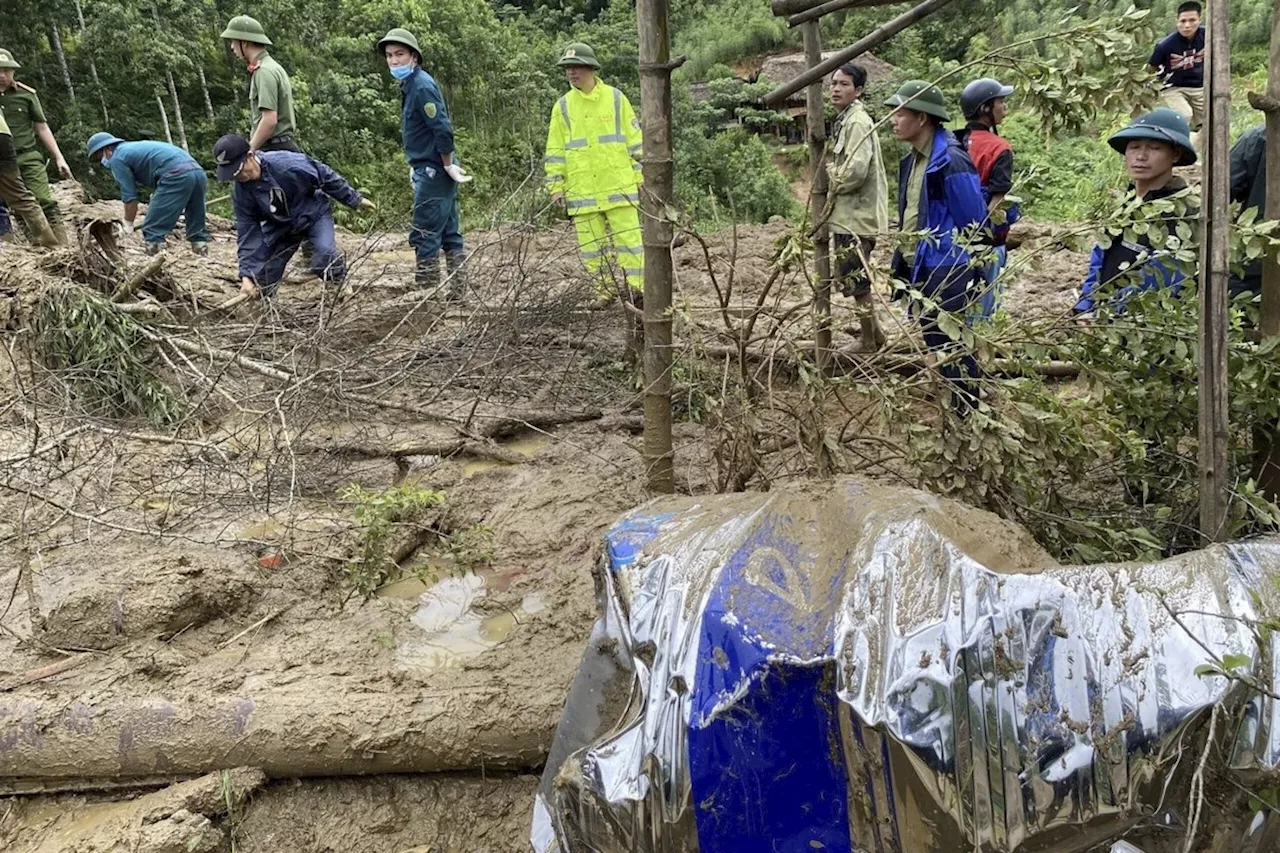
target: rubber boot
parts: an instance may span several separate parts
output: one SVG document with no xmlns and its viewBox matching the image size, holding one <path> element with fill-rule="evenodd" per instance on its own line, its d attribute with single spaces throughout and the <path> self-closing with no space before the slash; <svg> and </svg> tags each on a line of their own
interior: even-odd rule
<svg viewBox="0 0 1280 853">
<path fill-rule="evenodd" d="M 445 251 L 445 263 L 449 278 L 449 287 L 447 297 L 453 301 L 459 301 L 464 297 L 467 284 L 467 273 L 465 265 L 467 258 L 465 250 Z"/>
<path fill-rule="evenodd" d="M 875 352 L 880 350 L 886 342 L 886 336 L 880 328 L 875 313 L 874 305 L 859 305 L 860 343 L 860 350 L 864 352 Z"/>
<path fill-rule="evenodd" d="M 193 254 L 199 257 L 208 257 L 208 243 L 201 241 L 191 241 L 189 245 Z"/>
<path fill-rule="evenodd" d="M 0 243 L 15 244 L 21 242 L 18 236 L 14 231 L 10 230 L 0 234 Z"/>
<path fill-rule="evenodd" d="M 59 222 L 50 222 L 50 226 L 58 245 L 65 246 L 70 245 L 70 240 L 64 223 Z"/>
<path fill-rule="evenodd" d="M 424 263 L 419 263 L 415 271 L 415 285 L 421 289 L 431 290 L 438 289 L 441 283 L 441 274 L 438 259 L 434 258 Z"/>
<path fill-rule="evenodd" d="M 36 232 L 28 235 L 32 243 L 41 247 L 48 248 L 55 248 L 66 243 L 59 239 L 54 229 L 48 223 L 44 223 L 42 227 Z"/>
<path fill-rule="evenodd" d="M 145 245 L 145 254 L 149 256 L 154 256 L 160 254 L 165 248 L 165 243 L 161 242 L 147 242 Z"/>
</svg>

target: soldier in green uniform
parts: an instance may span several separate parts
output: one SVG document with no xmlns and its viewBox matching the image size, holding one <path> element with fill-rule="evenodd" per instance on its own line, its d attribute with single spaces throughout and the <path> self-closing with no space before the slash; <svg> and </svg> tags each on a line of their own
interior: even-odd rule
<svg viewBox="0 0 1280 853">
<path fill-rule="evenodd" d="M 297 129 L 291 83 L 288 73 L 269 53 L 267 48 L 273 44 L 259 21 L 249 15 L 240 15 L 231 19 L 220 37 L 229 41 L 234 54 L 247 64 L 250 77 L 248 97 L 251 115 L 250 146 L 251 151 L 287 151 L 303 154 L 295 139 Z M 302 244 L 299 253 L 302 261 L 309 262 L 313 248 L 308 240 Z"/>
<path fill-rule="evenodd" d="M 24 184 L 35 197 L 60 243 L 66 243 L 66 235 L 59 208 L 53 197 L 49 183 L 45 157 L 37 145 L 37 140 L 53 158 L 59 172 L 63 177 L 70 178 L 72 173 L 49 127 L 39 99 L 34 89 L 16 80 L 14 72 L 21 67 L 9 51 L 0 48 L 0 108 L 11 131 Z"/>
<path fill-rule="evenodd" d="M 40 206 L 22 179 L 10 129 L 0 111 L 0 203 L 12 209 L 23 221 L 34 243 L 48 247 L 57 245 L 57 241 Z"/>
</svg>

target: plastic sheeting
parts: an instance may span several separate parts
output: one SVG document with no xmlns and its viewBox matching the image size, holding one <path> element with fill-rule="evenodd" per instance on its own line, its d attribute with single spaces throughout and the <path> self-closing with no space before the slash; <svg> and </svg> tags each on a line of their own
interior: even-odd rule
<svg viewBox="0 0 1280 853">
<path fill-rule="evenodd" d="M 531 841 L 538 852 L 847 851 L 922 853 L 963 850 L 1075 853 L 1131 838 L 1130 850 L 1155 851 L 1142 838 L 1183 837 L 1196 815 L 1190 785 L 1209 736 L 1240 784 L 1277 765 L 1280 749 L 1275 702 L 1235 680 L 1197 674 L 1197 667 L 1228 657 L 1262 685 L 1276 683 L 1274 648 L 1260 649 L 1250 620 L 1276 613 L 1280 544 L 1272 540 L 1221 546 L 1152 564 L 1058 566 L 1015 524 L 920 492 L 842 480 L 825 487 L 651 502 L 611 528 L 597 578 L 600 613 L 555 739 L 537 800 Z M 1259 818 L 1241 827 L 1240 853 L 1273 849 L 1276 822 Z"/>
</svg>

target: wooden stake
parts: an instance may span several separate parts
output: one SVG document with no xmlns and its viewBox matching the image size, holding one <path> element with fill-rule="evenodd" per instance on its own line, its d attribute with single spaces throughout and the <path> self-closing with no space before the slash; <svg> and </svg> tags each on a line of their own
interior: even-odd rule
<svg viewBox="0 0 1280 853">
<path fill-rule="evenodd" d="M 648 489 L 658 493 L 674 493 L 671 382 L 672 348 L 672 225 L 669 212 L 673 207 L 673 169 L 671 127 L 671 72 L 682 60 L 671 63 L 667 0 L 636 0 L 641 84 L 641 117 L 644 142 L 642 207 L 644 258 L 644 411 L 643 456 L 647 469 Z"/>
<path fill-rule="evenodd" d="M 1205 188 L 1201 208 L 1203 241 L 1202 245 L 1199 296 L 1200 307 L 1199 354 L 1199 453 L 1201 536 L 1208 542 L 1221 541 L 1226 532 L 1229 500 L 1227 378 L 1227 279 L 1229 271 L 1228 239 L 1231 223 L 1228 212 L 1230 187 L 1229 153 L 1230 109 L 1230 59 L 1228 34 L 1229 16 L 1227 0 L 1208 0 L 1209 42 L 1207 53 L 1208 125 Z"/>
<path fill-rule="evenodd" d="M 924 2 L 886 23 L 852 45 L 807 70 L 762 98 L 762 104 L 775 108 L 796 92 L 837 69 L 842 65 L 875 48 L 906 28 L 948 4 L 952 0 L 926 0 Z"/>
<path fill-rule="evenodd" d="M 1265 170 L 1266 178 L 1266 197 L 1264 209 L 1258 213 L 1267 220 L 1280 219 L 1280 0 L 1273 0 L 1273 27 L 1271 35 L 1267 89 L 1265 98 L 1249 97 L 1252 105 L 1264 111 L 1266 126 Z M 1254 436 L 1254 469 L 1259 488 L 1273 500 L 1280 496 L 1280 423 L 1256 428 Z M 1262 298 L 1259 329 L 1264 338 L 1280 336 L 1280 258 L 1269 253 L 1263 258 L 1262 275 Z"/>
<path fill-rule="evenodd" d="M 807 132 L 810 158 L 811 184 L 809 207 L 812 222 L 819 223 L 823 217 L 827 200 L 828 179 L 824 165 L 826 136 L 823 86 L 821 78 L 808 86 L 806 101 Z M 815 333 L 815 363 L 820 371 L 825 368 L 831 346 L 830 314 L 831 272 L 827 226 L 821 223 L 814 234 L 816 287 L 813 310 Z M 815 19 L 803 25 L 803 36 L 806 58 L 811 69 L 822 63 L 822 51 L 819 24 Z"/>
</svg>

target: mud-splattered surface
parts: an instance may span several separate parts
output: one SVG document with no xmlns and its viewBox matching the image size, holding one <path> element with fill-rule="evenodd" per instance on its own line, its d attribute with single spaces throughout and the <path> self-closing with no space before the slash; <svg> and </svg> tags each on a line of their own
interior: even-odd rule
<svg viewBox="0 0 1280 853">
<path fill-rule="evenodd" d="M 594 311 L 568 226 L 535 233 L 517 225 L 472 235 L 471 287 L 465 304 L 445 304 L 412 289 L 413 261 L 402 234 L 339 235 L 352 271 L 345 294 L 317 282 L 285 283 L 275 304 L 219 308 L 238 293 L 229 223 L 216 221 L 210 258 L 196 258 L 172 242 L 163 270 L 144 286 L 138 309 L 181 345 L 158 346 L 156 366 L 199 403 L 174 430 L 136 418 L 83 417 L 56 376 L 25 360 L 38 301 L 70 280 L 101 288 L 146 265 L 139 243 L 124 243 L 115 267 L 91 252 L 91 219 L 118 216 L 118 204 L 79 205 L 82 247 L 42 253 L 0 245 L 0 313 L 15 359 L 0 358 L 0 387 L 6 389 L 0 424 L 0 515 L 20 522 L 0 538 L 0 793 L 29 795 L 0 801 L 0 849 L 34 853 L 188 853 L 201 849 L 285 853 L 524 850 L 533 789 L 594 614 L 592 569 L 602 532 L 615 518 L 648 498 L 638 421 L 639 384 L 623 358 L 629 316 L 618 306 Z M 732 310 L 754 307 L 789 225 L 776 223 L 723 232 L 676 248 L 677 330 L 713 332 L 723 321 L 717 291 Z M 393 580 L 365 603 L 344 580 L 361 536 L 353 501 L 338 496 L 352 482 L 374 493 L 396 485 L 443 491 L 445 507 L 392 532 Z M 1009 289 L 1009 311 L 1063 311 L 1083 271 L 1083 255 L 1052 252 Z M 676 424 L 677 491 L 698 495 L 714 489 L 719 472 L 705 425 Z M 787 334 L 809 335 L 808 284 L 792 276 L 770 296 L 770 310 L 793 323 Z M 235 794 L 230 806 L 191 801 L 176 781 L 231 767 L 255 767 L 266 776 L 200 782 L 205 795 Z M 1002 529 L 957 532 L 1017 562 L 1021 539 Z M 452 538 L 473 530 L 491 530 L 491 554 L 461 563 Z M 852 343 L 853 300 L 835 297 L 837 346 Z M 913 326 L 885 302 L 886 328 L 906 337 Z M 130 779 L 145 787 L 127 797 L 115 787 Z M 543 425 L 530 412 L 574 416 Z"/>
</svg>

